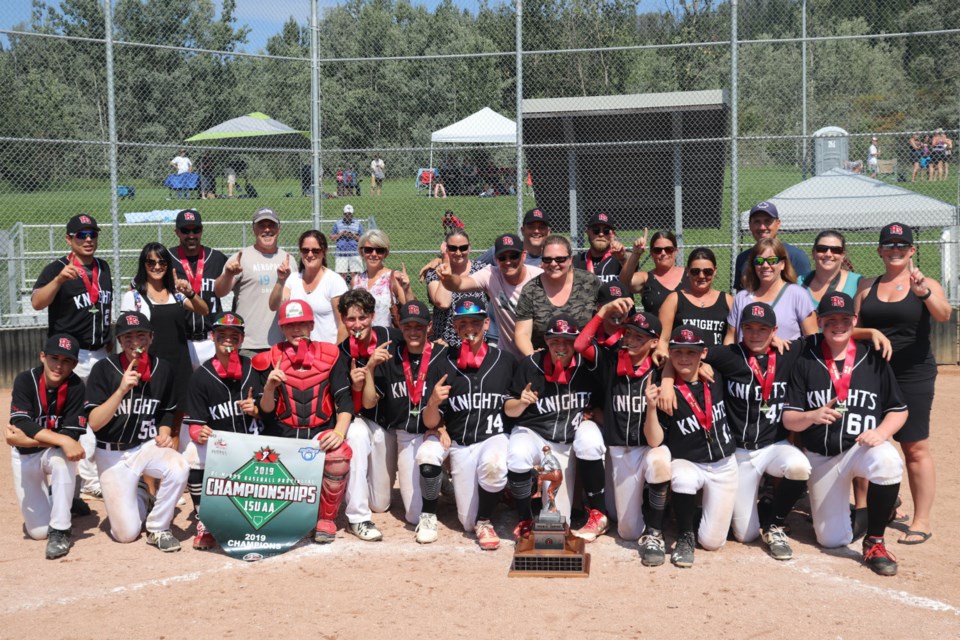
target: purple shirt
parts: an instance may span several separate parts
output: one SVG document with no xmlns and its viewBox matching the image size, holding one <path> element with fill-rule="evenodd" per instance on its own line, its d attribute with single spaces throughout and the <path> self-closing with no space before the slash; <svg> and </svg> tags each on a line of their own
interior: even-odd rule
<svg viewBox="0 0 960 640">
<path fill-rule="evenodd" d="M 790 342 L 802 336 L 801 324 L 815 309 L 808 291 L 800 285 L 787 283 L 773 306 L 777 319 L 777 337 Z M 727 319 L 728 324 L 736 328 L 736 342 L 740 342 L 742 338 L 742 333 L 740 329 L 740 318 L 743 308 L 755 301 L 753 295 L 745 290 L 740 290 L 735 294 L 733 304 Z"/>
</svg>

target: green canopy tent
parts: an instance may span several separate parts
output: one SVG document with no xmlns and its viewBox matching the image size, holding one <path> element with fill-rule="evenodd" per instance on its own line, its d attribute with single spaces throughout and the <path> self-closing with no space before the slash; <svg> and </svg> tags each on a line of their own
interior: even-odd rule
<svg viewBox="0 0 960 640">
<path fill-rule="evenodd" d="M 256 112 L 228 120 L 186 139 L 185 142 L 192 143 L 244 147 L 253 147 L 287 149 L 308 149 L 310 145 L 309 132 L 299 131 L 260 112 Z"/>
</svg>

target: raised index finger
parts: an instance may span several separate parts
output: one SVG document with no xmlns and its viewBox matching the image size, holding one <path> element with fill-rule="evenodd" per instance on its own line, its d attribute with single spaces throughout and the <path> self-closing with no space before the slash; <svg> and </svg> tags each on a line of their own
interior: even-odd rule
<svg viewBox="0 0 960 640">
<path fill-rule="evenodd" d="M 438 386 L 444 385 L 447 379 L 448 375 L 449 374 L 444 374 L 441 379 L 438 380 L 437 385 Z"/>
</svg>

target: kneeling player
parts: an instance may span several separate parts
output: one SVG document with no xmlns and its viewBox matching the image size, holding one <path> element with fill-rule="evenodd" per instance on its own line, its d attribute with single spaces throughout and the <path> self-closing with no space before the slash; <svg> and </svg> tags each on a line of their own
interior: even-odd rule
<svg viewBox="0 0 960 640">
<path fill-rule="evenodd" d="M 784 408 L 784 425 L 788 430 L 800 432 L 812 469 L 809 485 L 813 523 L 818 543 L 827 548 L 849 545 L 853 536 L 848 504 L 853 478 L 862 477 L 869 481 L 867 496 L 868 524 L 863 546 L 863 561 L 879 575 L 896 575 L 897 559 L 885 548 L 884 532 L 897 498 L 903 469 L 900 457 L 889 440 L 906 422 L 907 408 L 890 367 L 870 345 L 852 340 L 856 319 L 853 300 L 846 294 L 834 292 L 823 297 L 817 309 L 818 320 L 822 333 L 807 338 L 807 348 L 792 374 Z"/>
<path fill-rule="evenodd" d="M 115 332 L 122 351 L 96 363 L 88 379 L 85 408 L 88 422 L 96 437 L 98 471 L 111 532 L 116 541 L 127 543 L 136 539 L 146 519 L 147 542 L 165 552 L 179 551 L 181 545 L 170 530 L 176 504 L 187 483 L 189 468 L 185 459 L 173 447 L 171 432 L 176 403 L 173 397 L 173 373 L 165 362 L 149 355 L 148 350 L 153 338 L 152 324 L 140 312 L 124 312 L 117 319 Z M 137 488 L 141 474 L 161 480 L 153 508 L 147 513 L 147 502 Z"/>
<path fill-rule="evenodd" d="M 189 429 L 189 438 L 181 437 L 182 452 L 190 467 L 188 487 L 197 516 L 197 531 L 193 543 L 194 549 L 211 549 L 217 545 L 213 535 L 207 531 L 199 516 L 207 443 L 216 431 L 256 434 L 261 430 L 256 403 L 261 395 L 260 378 L 252 368 L 250 359 L 239 354 L 244 334 L 244 322 L 241 316 L 230 313 L 221 313 L 211 322 L 215 355 L 204 363 L 193 373 L 186 403 L 184 423 Z"/>
<path fill-rule="evenodd" d="M 347 365 L 335 344 L 313 341 L 309 338 L 314 325 L 312 309 L 308 303 L 296 299 L 285 302 L 279 312 L 279 322 L 285 341 L 254 357 L 252 364 L 264 381 L 260 408 L 263 413 L 264 435 L 303 439 L 315 439 L 325 452 L 325 457 L 318 518 L 314 539 L 319 544 L 332 543 L 336 537 L 335 519 L 345 492 L 352 450 L 346 439 L 353 416 L 353 402 Z"/>
<path fill-rule="evenodd" d="M 549 447 L 561 465 L 564 480 L 557 498 L 557 509 L 569 520 L 574 493 L 576 467 L 571 452 L 580 460 L 597 462 L 598 480 L 603 481 L 602 461 L 605 449 L 599 426 L 591 420 L 584 418 L 584 413 L 591 410 L 597 383 L 594 374 L 597 366 L 575 352 L 574 341 L 580 332 L 575 319 L 567 314 L 559 314 L 548 320 L 545 336 L 547 350 L 539 351 L 520 361 L 511 389 L 512 398 L 506 401 L 504 411 L 506 415 L 518 419 L 510 435 L 507 461 L 509 485 L 519 516 L 516 534 L 517 538 L 529 535 L 532 523 L 531 493 L 535 467 L 541 465 L 544 447 Z M 588 524 L 577 534 L 592 541 L 605 532 L 608 526 L 606 515 L 592 508 Z"/>
<path fill-rule="evenodd" d="M 57 334 L 50 337 L 40 354 L 41 366 L 20 373 L 13 384 L 10 421 L 5 440 L 13 447 L 11 454 L 14 488 L 24 520 L 25 531 L 29 537 L 38 540 L 47 539 L 46 559 L 55 559 L 66 555 L 70 547 L 71 523 L 71 504 L 75 489 L 77 462 L 85 456 L 78 439 L 86 430 L 86 422 L 83 412 L 84 384 L 73 371 L 78 361 L 79 347 L 76 339 L 66 334 Z"/>
<path fill-rule="evenodd" d="M 467 298 L 457 303 L 453 310 L 453 326 L 461 340 L 461 347 L 451 350 L 428 371 L 428 385 L 434 389 L 423 412 L 424 426 L 434 431 L 426 436 L 416 456 L 423 479 L 423 513 L 435 514 L 441 481 L 441 466 L 449 454 L 459 520 L 465 530 L 475 530 L 481 550 L 496 550 L 501 542 L 490 519 L 501 492 L 507 483 L 507 459 L 509 424 L 503 413 L 503 406 L 516 369 L 514 356 L 484 343 L 484 335 L 489 325 L 484 302 Z"/>
</svg>

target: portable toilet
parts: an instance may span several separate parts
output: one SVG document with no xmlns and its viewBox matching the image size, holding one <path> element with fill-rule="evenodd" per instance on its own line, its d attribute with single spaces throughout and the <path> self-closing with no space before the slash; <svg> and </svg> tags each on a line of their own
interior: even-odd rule
<svg viewBox="0 0 960 640">
<path fill-rule="evenodd" d="M 849 135 L 847 131 L 839 127 L 830 126 L 819 129 L 813 134 L 814 150 L 814 175 L 820 175 L 833 168 L 843 168 L 849 157 Z"/>
</svg>

